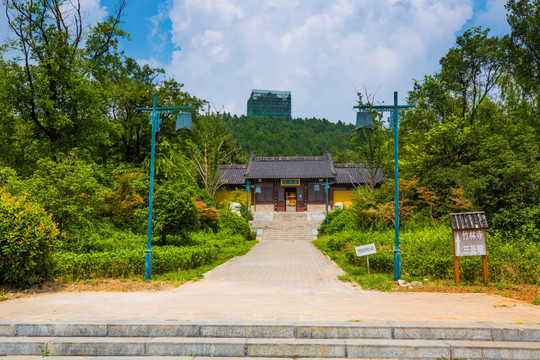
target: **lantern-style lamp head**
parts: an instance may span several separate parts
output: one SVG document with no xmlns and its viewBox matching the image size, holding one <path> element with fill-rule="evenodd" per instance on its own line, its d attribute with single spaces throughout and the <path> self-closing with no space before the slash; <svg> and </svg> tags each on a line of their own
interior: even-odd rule
<svg viewBox="0 0 540 360">
<path fill-rule="evenodd" d="M 178 131 L 182 129 L 187 129 L 191 131 L 193 131 L 192 117 L 190 112 L 180 112 L 177 114 L 176 123 L 176 129 L 174 130 Z"/>
<path fill-rule="evenodd" d="M 361 112 L 357 112 L 356 125 L 356 131 L 360 130 L 361 129 L 368 129 L 373 130 L 373 121 L 371 112 L 363 111 L 359 111 Z"/>
<path fill-rule="evenodd" d="M 319 192 L 320 190 L 320 186 L 319 184 L 315 184 L 314 186 L 314 190 L 315 192 Z"/>
<path fill-rule="evenodd" d="M 255 189 L 255 194 L 261 194 L 261 186 L 256 186 Z"/>
</svg>

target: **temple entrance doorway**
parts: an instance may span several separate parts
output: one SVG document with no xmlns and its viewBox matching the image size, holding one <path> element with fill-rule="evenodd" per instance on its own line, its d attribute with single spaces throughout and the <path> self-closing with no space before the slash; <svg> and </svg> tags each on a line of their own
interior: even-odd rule
<svg viewBox="0 0 540 360">
<path fill-rule="evenodd" d="M 285 210 L 288 212 L 296 212 L 297 206 L 297 193 L 296 188 L 285 188 Z"/>
</svg>

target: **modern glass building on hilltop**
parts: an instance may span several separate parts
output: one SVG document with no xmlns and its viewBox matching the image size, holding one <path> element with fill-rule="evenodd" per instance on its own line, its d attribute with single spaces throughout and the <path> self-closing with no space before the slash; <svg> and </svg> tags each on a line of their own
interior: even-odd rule
<svg viewBox="0 0 540 360">
<path fill-rule="evenodd" d="M 247 102 L 247 116 L 261 116 L 267 118 L 276 118 L 291 119 L 291 91 L 259 90 L 252 90 L 251 95 Z"/>
</svg>

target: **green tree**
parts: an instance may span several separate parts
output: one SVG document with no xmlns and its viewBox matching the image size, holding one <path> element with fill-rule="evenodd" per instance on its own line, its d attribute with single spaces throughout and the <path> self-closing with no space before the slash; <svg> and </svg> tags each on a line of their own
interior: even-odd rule
<svg viewBox="0 0 540 360">
<path fill-rule="evenodd" d="M 180 155 L 184 157 L 185 161 L 181 162 L 183 165 L 189 178 L 196 185 L 204 189 L 213 197 L 220 186 L 220 175 L 218 170 L 221 165 L 232 163 L 243 160 L 239 156 L 239 149 L 228 130 L 221 114 L 207 114 L 197 118 L 192 136 L 185 139 L 185 150 Z"/>
<path fill-rule="evenodd" d="M 282 119 L 245 116 L 235 116 L 225 115 L 224 119 L 233 137 L 238 143 L 245 155 L 253 151 L 259 156 L 320 156 L 331 150 L 336 153 L 348 148 L 348 143 L 354 130 L 354 125 L 344 123 L 340 121 L 333 123 L 325 119 L 310 118 L 304 119 Z"/>
<path fill-rule="evenodd" d="M 68 236 L 75 231 L 84 227 L 93 227 L 105 209 L 103 200 L 105 189 L 97 180 L 97 173 L 92 164 L 80 159 L 78 154 L 74 151 L 67 155 L 59 155 L 56 161 L 46 158 L 40 160 L 32 177 L 26 181 L 28 190 L 32 198 L 44 207 L 46 211 L 52 214 L 54 221 L 58 223 L 59 231 L 68 233 L 63 236 Z"/>
<path fill-rule="evenodd" d="M 134 59 L 118 57 L 111 59 L 115 66 L 106 67 L 107 71 L 100 71 L 97 79 L 104 84 L 109 103 L 107 110 L 110 115 L 110 133 L 113 144 L 109 148 L 109 153 L 124 162 L 135 163 L 140 163 L 149 152 L 151 129 L 149 125 L 148 114 L 136 110 L 137 107 L 147 106 L 152 103 L 152 94 L 155 88 L 157 77 L 164 72 L 158 69 L 152 69 L 148 65 L 140 66 Z"/>
<path fill-rule="evenodd" d="M 153 210 L 154 229 L 161 238 L 161 244 L 166 246 L 166 240 L 168 235 L 185 235 L 189 232 L 198 230 L 200 228 L 199 211 L 192 198 L 192 194 L 190 187 L 183 183 L 173 180 L 169 180 L 160 185 L 155 192 Z"/>
<path fill-rule="evenodd" d="M 507 69 L 504 65 L 504 56 L 506 56 L 505 38 L 490 37 L 487 30 L 475 27 L 466 31 L 456 39 L 456 44 L 441 60 L 441 71 L 433 75 L 425 77 L 423 83 L 417 82 L 409 95 L 409 101 L 417 104 L 417 108 L 408 112 L 403 120 L 400 133 L 401 141 L 401 167 L 405 178 L 418 177 L 427 194 L 436 194 L 430 206 L 433 217 L 439 217 L 452 210 L 452 190 L 464 186 L 467 178 L 463 171 L 465 166 L 471 165 L 481 150 L 483 138 L 502 131 L 498 119 L 501 115 L 501 103 L 496 102 L 499 98 L 499 90 L 507 79 Z M 470 197 L 471 193 L 463 196 Z"/>
<path fill-rule="evenodd" d="M 456 41 L 457 46 L 450 49 L 446 55 L 440 60 L 441 68 L 440 76 L 442 84 L 460 101 L 460 114 L 454 114 L 467 120 L 470 124 L 474 123 L 477 108 L 495 88 L 499 79 L 504 72 L 504 66 L 506 59 L 504 40 L 488 36 L 489 29 L 482 30 L 481 27 L 472 27 L 459 36 Z"/>
<path fill-rule="evenodd" d="M 371 111 L 373 119 L 373 130 L 364 128 L 354 132 L 351 138 L 350 146 L 357 155 L 356 159 L 352 159 L 354 163 L 362 163 L 367 171 L 367 178 L 363 180 L 368 184 L 370 188 L 373 192 L 378 184 L 379 177 L 384 171 L 384 164 L 389 165 L 394 152 L 389 150 L 389 143 L 392 139 L 391 132 L 381 121 L 381 114 L 375 111 Z M 357 95 L 359 96 L 358 105 L 372 105 L 374 102 L 375 95 L 370 95 L 365 88 L 365 96 L 368 101 L 364 104 L 362 93 L 358 92 Z"/>
<path fill-rule="evenodd" d="M 510 45 L 510 60 L 516 75 L 520 82 L 526 89 L 531 91 L 536 97 L 538 102 L 540 83 L 540 0 L 523 1 L 517 0 L 508 0 L 506 6 L 507 12 L 507 20 L 511 28 Z"/>
<path fill-rule="evenodd" d="M 11 0 L 5 2 L 7 19 L 15 39 L 2 49 L 14 51 L 20 55 L 8 60 L 2 59 L 0 67 L 5 68 L 1 75 L 10 77 L 6 87 L 1 90 L 11 94 L 11 110 L 25 125 L 43 155 L 51 155 L 77 147 L 96 150 L 103 141 L 103 112 L 101 108 L 100 84 L 92 79 L 92 70 L 99 65 L 99 60 L 109 54 L 116 44 L 116 38 L 126 35 L 119 27 L 121 14 L 125 6 L 125 0 L 120 1 L 116 15 L 85 32 L 80 1 L 48 0 Z"/>
<path fill-rule="evenodd" d="M 520 134 L 520 129 L 516 127 L 510 139 L 508 134 L 494 134 L 483 139 L 477 159 L 465 168 L 467 177 L 464 185 L 472 195 L 475 207 L 485 211 L 493 227 L 507 230 L 518 229 L 523 225 L 540 228 L 540 185 L 538 179 L 540 179 L 540 154 L 539 145 L 532 134 L 528 133 Z"/>
</svg>

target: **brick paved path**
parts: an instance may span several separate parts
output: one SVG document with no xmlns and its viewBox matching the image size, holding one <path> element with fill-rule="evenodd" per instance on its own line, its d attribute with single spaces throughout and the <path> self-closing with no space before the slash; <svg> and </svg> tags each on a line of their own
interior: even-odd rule
<svg viewBox="0 0 540 360">
<path fill-rule="evenodd" d="M 402 322 L 413 321 L 442 322 L 540 323 L 540 307 L 496 296 L 480 294 L 390 293 L 363 291 L 349 283 L 340 282 L 337 278 L 342 272 L 336 265 L 317 250 L 309 241 L 313 236 L 311 231 L 322 218 L 303 213 L 292 215 L 299 219 L 283 222 L 280 214 L 268 214 L 270 221 L 264 221 L 264 215 L 258 215 L 251 226 L 262 230 L 262 239 L 247 255 L 233 259 L 206 274 L 203 280 L 185 284 L 171 290 L 155 292 L 113 293 L 104 292 L 60 293 L 0 302 L 0 320 L 35 321 L 66 320 L 181 320 L 204 321 L 322 321 Z"/>
<path fill-rule="evenodd" d="M 236 258 L 205 274 L 205 281 L 225 283 L 232 287 L 252 288 L 250 292 L 256 291 L 261 287 L 274 287 L 282 293 L 304 291 L 308 293 L 353 293 L 359 291 L 350 284 L 338 280 L 338 276 L 344 273 L 336 264 L 318 250 L 310 241 L 314 239 L 313 230 L 319 226 L 319 219 L 308 221 L 306 212 L 298 214 L 271 214 L 273 219 L 269 221 L 260 220 L 252 222 L 252 229 L 263 228 L 262 237 L 259 244 L 254 247 L 246 256 Z M 294 219 L 288 221 L 289 216 Z"/>
</svg>

